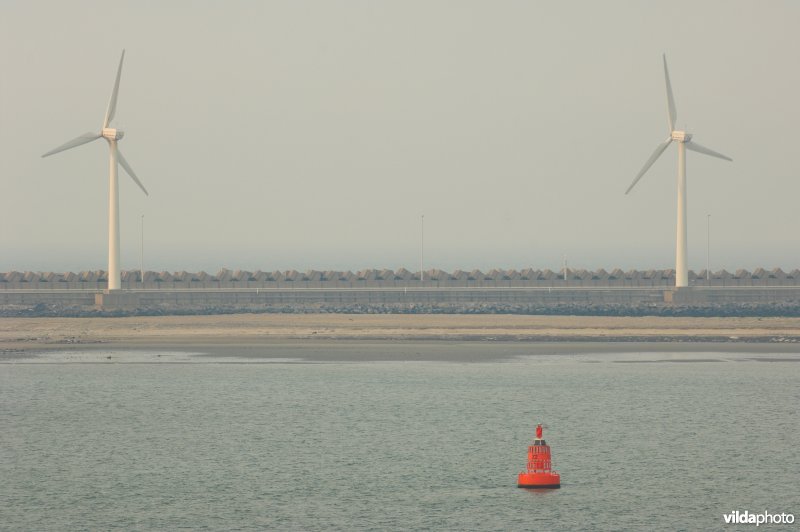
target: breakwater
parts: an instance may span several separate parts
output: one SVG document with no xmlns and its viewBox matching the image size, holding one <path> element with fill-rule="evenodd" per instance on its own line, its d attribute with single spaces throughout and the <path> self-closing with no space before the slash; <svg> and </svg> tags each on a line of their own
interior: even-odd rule
<svg viewBox="0 0 800 532">
<path fill-rule="evenodd" d="M 589 270 L 581 269 L 561 271 L 528 269 L 518 270 L 458 270 L 451 272 L 436 269 L 416 273 L 402 268 L 397 270 L 381 269 L 368 269 L 357 271 L 255 271 L 222 269 L 215 273 L 150 271 L 128 270 L 122 272 L 122 288 L 130 290 L 197 289 L 246 289 L 253 288 L 276 289 L 306 288 L 329 289 L 352 288 L 515 288 L 669 288 L 675 286 L 675 271 L 670 269 L 640 270 Z M 77 272 L 0 272 L 0 290 L 64 289 L 104 290 L 107 286 L 106 272 L 102 270 Z M 752 271 L 740 269 L 732 273 L 726 270 L 689 272 L 689 284 L 694 287 L 749 287 L 800 286 L 800 270 L 785 271 L 779 268 L 769 270 L 758 268 Z"/>
<path fill-rule="evenodd" d="M 420 274 L 405 271 L 367 270 L 360 272 L 251 272 L 223 270 L 212 276 L 204 273 L 145 272 L 143 283 L 139 271 L 123 272 L 123 290 L 108 292 L 104 271 L 75 274 L 9 273 L 0 279 L 0 316 L 170 314 L 198 314 L 244 312 L 428 313 L 502 313 L 531 314 L 752 316 L 800 315 L 800 271 L 787 273 L 776 269 L 733 274 L 722 271 L 710 276 L 691 274 L 691 287 L 675 290 L 673 270 L 653 270 L 645 272 L 568 271 L 566 276 L 547 270 L 501 270 L 446 273 L 436 270 Z"/>
</svg>

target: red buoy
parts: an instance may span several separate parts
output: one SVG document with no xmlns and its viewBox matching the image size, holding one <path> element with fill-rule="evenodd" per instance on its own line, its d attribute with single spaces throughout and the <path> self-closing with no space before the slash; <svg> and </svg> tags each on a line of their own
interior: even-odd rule
<svg viewBox="0 0 800 532">
<path fill-rule="evenodd" d="M 528 449 L 528 455 L 527 470 L 518 474 L 518 488 L 538 488 L 551 489 L 560 488 L 560 475 L 556 472 L 551 470 L 551 453 L 550 448 L 542 437 L 543 433 L 542 425 L 538 424 L 536 428 L 536 438 Z"/>
</svg>

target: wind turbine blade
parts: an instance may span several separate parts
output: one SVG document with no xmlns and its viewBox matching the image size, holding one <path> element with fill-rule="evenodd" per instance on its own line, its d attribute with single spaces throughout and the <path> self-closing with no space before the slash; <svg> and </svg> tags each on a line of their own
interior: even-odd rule
<svg viewBox="0 0 800 532">
<path fill-rule="evenodd" d="M 143 191 L 146 195 L 150 196 L 143 185 L 134 172 L 130 165 L 124 157 L 121 151 L 117 150 L 117 158 L 119 163 L 123 168 L 126 172 Z"/>
<path fill-rule="evenodd" d="M 663 53 L 664 70 L 665 76 L 666 88 L 668 111 L 668 120 L 670 131 L 671 132 L 675 130 L 675 125 L 677 118 L 677 113 L 672 90 L 667 66 L 666 55 Z"/>
<path fill-rule="evenodd" d="M 120 81 L 121 77 L 121 73 L 125 52 L 125 50 L 123 49 L 113 90 L 109 102 L 103 125 L 103 128 L 107 128 L 112 119 L 114 118 Z"/>
<path fill-rule="evenodd" d="M 624 194 L 628 194 L 631 190 L 644 175 L 647 171 L 654 163 L 657 159 L 665 150 L 672 141 L 671 137 L 665 141 L 658 146 L 650 157 L 646 162 L 632 183 L 628 188 Z"/>
<path fill-rule="evenodd" d="M 729 161 L 732 161 L 732 158 L 698 144 L 692 140 L 685 143 L 685 147 L 690 150 L 708 155 Z"/>
<path fill-rule="evenodd" d="M 70 149 L 93 141 L 101 137 L 100 133 L 92 132 L 87 132 L 72 140 L 60 146 L 49 151 L 40 157 L 47 157 L 56 153 Z"/>
</svg>

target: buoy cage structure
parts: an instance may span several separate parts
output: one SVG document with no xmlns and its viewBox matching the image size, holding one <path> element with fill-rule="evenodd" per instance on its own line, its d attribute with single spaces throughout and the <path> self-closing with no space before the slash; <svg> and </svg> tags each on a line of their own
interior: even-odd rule
<svg viewBox="0 0 800 532">
<path fill-rule="evenodd" d="M 560 488 L 560 475 L 551 469 L 551 450 L 543 438 L 543 432 L 542 425 L 538 424 L 536 430 L 536 438 L 528 448 L 528 458 L 526 471 L 519 473 L 518 478 L 518 488 L 553 489 Z"/>
</svg>

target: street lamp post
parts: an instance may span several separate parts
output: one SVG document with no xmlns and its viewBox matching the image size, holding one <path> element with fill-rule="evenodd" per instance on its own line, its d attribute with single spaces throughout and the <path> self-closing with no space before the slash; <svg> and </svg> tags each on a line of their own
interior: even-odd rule
<svg viewBox="0 0 800 532">
<path fill-rule="evenodd" d="M 421 284 L 424 280 L 424 213 L 421 217 L 421 237 L 420 260 L 420 278 Z"/>
<path fill-rule="evenodd" d="M 144 275 L 143 260 L 144 238 L 144 216 L 142 213 L 141 218 L 141 228 L 140 251 L 140 280 L 142 288 L 144 288 Z"/>
<path fill-rule="evenodd" d="M 707 213 L 707 262 L 706 266 L 707 280 L 707 284 L 710 285 L 710 221 L 711 215 Z"/>
</svg>

